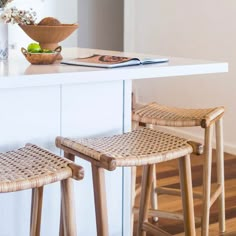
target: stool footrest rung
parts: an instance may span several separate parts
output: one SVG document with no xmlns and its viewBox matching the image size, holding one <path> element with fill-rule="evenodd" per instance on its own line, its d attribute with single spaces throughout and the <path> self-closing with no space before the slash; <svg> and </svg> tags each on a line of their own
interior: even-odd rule
<svg viewBox="0 0 236 236">
<path fill-rule="evenodd" d="M 153 209 L 149 209 L 148 211 L 148 215 L 151 217 L 158 217 L 167 219 L 178 220 L 183 221 L 184 219 L 183 214 L 179 213 L 175 213 L 166 211 L 157 210 Z M 201 218 L 199 217 L 195 217 L 195 222 L 198 224 L 202 223 L 201 222 Z M 139 208 L 135 207 L 133 209 L 133 214 L 138 214 L 139 212 Z"/>
<path fill-rule="evenodd" d="M 142 228 L 144 231 L 149 232 L 155 235 L 162 236 L 170 236 L 172 235 L 167 232 L 159 228 L 158 228 L 150 223 L 148 222 L 144 222 Z"/>
<path fill-rule="evenodd" d="M 212 205 L 217 199 L 222 192 L 222 187 L 219 183 L 217 186 L 217 188 L 213 194 L 212 195 L 210 199 L 210 208 Z"/>
<path fill-rule="evenodd" d="M 158 194 L 166 194 L 170 195 L 181 196 L 181 191 L 182 190 L 178 189 L 163 187 L 157 187 L 156 190 Z M 193 192 L 193 197 L 196 198 L 202 199 L 202 194 L 197 192 Z"/>
<path fill-rule="evenodd" d="M 184 219 L 182 214 L 180 213 L 175 213 L 166 211 L 151 209 L 149 209 L 148 214 L 149 216 L 156 217 L 171 219 L 176 220 L 181 220 L 183 221 Z"/>
</svg>

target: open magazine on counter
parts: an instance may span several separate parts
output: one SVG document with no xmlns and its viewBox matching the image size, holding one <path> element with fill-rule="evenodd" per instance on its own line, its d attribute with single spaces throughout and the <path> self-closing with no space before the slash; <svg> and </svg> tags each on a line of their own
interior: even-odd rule
<svg viewBox="0 0 236 236">
<path fill-rule="evenodd" d="M 97 54 L 93 54 L 93 55 L 86 57 L 76 58 L 68 60 L 62 60 L 61 63 L 62 64 L 74 65 L 81 66 L 100 67 L 103 68 L 115 68 L 119 67 L 137 65 L 141 65 L 157 63 L 161 63 L 168 62 L 168 58 L 135 58 L 119 56 L 103 55 Z"/>
</svg>

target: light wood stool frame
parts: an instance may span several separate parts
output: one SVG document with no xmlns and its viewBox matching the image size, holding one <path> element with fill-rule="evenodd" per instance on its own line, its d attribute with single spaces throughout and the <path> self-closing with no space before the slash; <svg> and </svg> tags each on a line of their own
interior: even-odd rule
<svg viewBox="0 0 236 236">
<path fill-rule="evenodd" d="M 157 228 L 149 223 L 148 224 L 147 217 L 151 211 L 153 215 L 162 217 L 183 220 L 186 235 L 191 236 L 195 236 L 195 223 L 193 203 L 190 155 L 191 151 L 186 152 L 192 148 L 187 144 L 185 151 L 178 151 L 178 153 L 186 153 L 183 157 L 178 154 L 173 158 L 178 158 L 179 162 L 179 169 L 181 186 L 181 190 L 183 209 L 183 216 L 176 213 L 155 211 L 154 209 L 149 209 L 149 203 L 153 178 L 153 170 L 155 163 L 154 159 L 148 164 L 148 157 L 145 161 L 143 171 L 142 186 L 140 203 L 140 207 L 137 236 L 146 235 L 146 231 L 160 235 L 171 235 Z M 76 156 L 90 162 L 92 171 L 94 195 L 96 217 L 97 235 L 100 236 L 109 236 L 108 227 L 107 207 L 106 202 L 105 174 L 105 170 L 113 171 L 118 167 L 133 166 L 136 164 L 131 161 L 128 162 L 124 160 L 120 161 L 114 157 L 107 156 L 105 152 L 98 155 L 100 159 L 96 159 L 96 154 L 92 147 L 85 145 L 76 140 L 61 137 L 57 137 L 56 142 L 56 146 L 64 151 L 66 157 L 73 161 Z M 171 160 L 173 155 L 165 160 L 168 155 L 160 157 L 159 162 Z M 143 163 L 137 158 L 133 158 L 133 161 L 139 163 Z"/>
<path fill-rule="evenodd" d="M 202 119 L 199 125 L 204 129 L 204 152 L 203 175 L 203 190 L 202 194 L 198 193 L 193 193 L 194 197 L 202 199 L 202 203 L 201 232 L 202 236 L 209 236 L 209 225 L 210 209 L 214 202 L 218 200 L 219 229 L 221 233 L 225 232 L 225 199 L 224 176 L 224 164 L 223 141 L 223 114 L 221 106 L 219 109 L 217 107 L 215 113 L 219 112 L 219 116 L 212 113 L 213 118 L 206 119 Z M 158 202 L 157 197 L 158 193 L 164 193 L 168 194 L 179 195 L 180 191 L 172 189 L 156 187 L 156 174 L 155 167 L 153 169 L 153 177 L 154 179 L 152 187 L 151 196 L 151 204 L 154 209 L 158 209 Z M 216 190 L 212 194 L 211 187 L 212 165 L 212 149 L 213 129 L 215 125 L 216 152 L 217 178 L 217 186 Z M 163 126 L 182 127 L 181 125 L 174 122 L 169 122 L 169 125 L 165 123 L 164 118 L 161 122 L 153 116 L 152 118 L 145 117 L 145 113 L 140 119 L 140 124 L 143 126 L 148 126 L 152 125 L 157 126 Z M 139 124 L 137 116 L 134 121 L 134 128 L 140 125 Z M 136 178 L 136 170 L 133 170 L 133 184 Z M 197 146 L 196 152 L 201 154 L 201 150 Z M 134 199 L 135 197 L 136 191 L 134 189 L 133 194 Z M 159 218 L 153 218 L 155 222 Z M 190 125 L 182 125 L 190 127 L 192 126 Z M 165 122 L 168 123 L 168 117 Z M 155 104 L 156 103 L 151 103 L 150 105 Z M 196 143 L 192 143 L 193 146 Z M 196 221 L 200 221 L 197 218 Z M 194 126 L 198 126 L 196 125 L 191 125 Z"/>
</svg>

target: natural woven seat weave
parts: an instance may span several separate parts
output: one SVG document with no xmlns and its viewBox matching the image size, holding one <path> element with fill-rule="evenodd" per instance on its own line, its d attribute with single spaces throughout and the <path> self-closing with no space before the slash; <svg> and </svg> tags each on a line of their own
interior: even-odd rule
<svg viewBox="0 0 236 236">
<path fill-rule="evenodd" d="M 138 235 L 143 235 L 144 231 L 151 232 L 155 235 L 160 235 L 164 235 L 162 230 L 149 224 L 147 217 L 149 210 L 149 203 L 152 178 L 153 168 L 154 164 L 178 158 L 179 164 L 180 178 L 184 218 L 183 216 L 186 235 L 191 236 L 195 236 L 194 214 L 192 194 L 192 188 L 190 158 L 190 154 L 193 148 L 188 144 L 186 139 L 152 129 L 146 128 L 142 128 L 126 133 L 107 137 L 89 138 L 82 138 L 78 139 L 59 137 L 56 138 L 56 146 L 64 150 L 65 156 L 70 156 L 71 160 L 76 156 L 85 159 L 91 163 L 93 182 L 95 206 L 97 230 L 97 236 L 109 235 L 108 227 L 106 195 L 104 170 L 114 170 L 119 166 L 144 166 L 144 171 L 142 177 L 142 187 L 140 201 L 140 206 L 138 228 Z M 166 213 L 172 216 L 172 219 L 178 217 L 175 213 Z M 159 212 L 154 213 L 159 215 Z"/>
<path fill-rule="evenodd" d="M 183 127 L 201 126 L 204 128 L 208 126 L 212 121 L 218 117 L 222 116 L 224 112 L 224 107 L 220 107 L 203 109 L 194 109 L 180 108 L 164 106 L 154 102 L 143 106 L 136 110 L 134 110 L 132 118 L 134 122 L 135 121 L 156 125 L 166 126 Z"/>
<path fill-rule="evenodd" d="M 69 160 L 56 155 L 44 149 L 32 144 L 28 144 L 24 147 L 4 153 L 0 153 L 0 193 L 13 192 L 28 189 L 32 189 L 31 211 L 30 232 L 30 236 L 39 236 L 40 234 L 41 217 L 43 197 L 43 189 L 45 185 L 59 181 L 61 185 L 61 208 L 60 235 L 64 235 L 77 236 L 74 212 L 73 187 L 71 178 L 78 180 L 82 179 L 84 175 L 84 172 L 82 167 Z"/>
<path fill-rule="evenodd" d="M 184 156 L 192 152 L 191 146 L 187 144 L 187 140 L 182 138 L 155 130 L 144 128 L 120 135 L 116 135 L 111 137 L 91 138 L 77 139 L 70 139 L 66 138 L 58 137 L 56 142 L 60 146 L 64 146 L 90 157 L 96 160 L 101 160 L 109 162 L 111 170 L 118 166 L 137 166 L 141 165 L 152 164 L 176 158 L 180 156 Z"/>
<path fill-rule="evenodd" d="M 22 148 L 4 153 L 0 153 L 0 192 L 13 192 L 26 189 L 38 187 L 64 179 L 66 179 L 72 176 L 72 171 L 68 164 L 71 163 L 69 160 L 59 157 L 45 150 L 34 145 L 28 145 Z M 81 171 L 81 178 L 83 177 Z"/>
</svg>

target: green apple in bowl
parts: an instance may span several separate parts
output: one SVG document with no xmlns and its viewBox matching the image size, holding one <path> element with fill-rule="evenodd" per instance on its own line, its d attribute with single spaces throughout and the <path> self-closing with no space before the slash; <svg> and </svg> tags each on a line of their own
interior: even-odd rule
<svg viewBox="0 0 236 236">
<path fill-rule="evenodd" d="M 39 44 L 37 43 L 30 43 L 27 48 L 27 51 L 33 53 L 37 53 L 41 52 L 42 49 L 41 48 Z"/>
<path fill-rule="evenodd" d="M 38 43 L 30 43 L 27 48 L 27 51 L 30 53 L 53 53 L 53 51 L 49 49 L 42 49 Z"/>
</svg>

